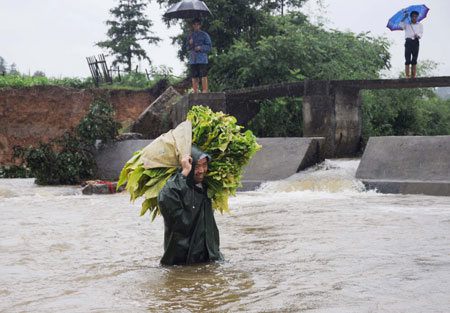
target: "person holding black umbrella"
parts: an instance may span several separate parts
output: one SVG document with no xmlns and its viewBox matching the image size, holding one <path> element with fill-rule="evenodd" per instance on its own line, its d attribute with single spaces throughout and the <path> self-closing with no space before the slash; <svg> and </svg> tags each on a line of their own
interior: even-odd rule
<svg viewBox="0 0 450 313">
<path fill-rule="evenodd" d="M 203 93 L 208 92 L 208 83 L 207 79 L 208 67 L 208 52 L 212 49 L 212 44 L 211 40 L 209 36 L 206 32 L 200 30 L 201 26 L 201 22 L 199 18 L 195 18 L 192 22 L 192 26 L 193 30 L 190 34 L 186 41 L 186 48 L 190 53 L 190 65 L 193 89 L 193 93 L 197 93 L 199 90 L 199 81 L 201 77 Z"/>
<path fill-rule="evenodd" d="M 402 13 L 406 13 L 399 26 L 405 31 L 405 71 L 406 78 L 409 78 L 410 69 L 409 68 L 411 64 L 411 77 L 414 78 L 416 77 L 416 67 L 419 50 L 419 40 L 423 34 L 423 25 L 417 21 L 418 15 L 419 17 L 419 12 L 413 10 L 410 14 L 410 22 L 406 23 L 404 22 L 408 17 L 408 11 L 406 10 Z"/>
</svg>

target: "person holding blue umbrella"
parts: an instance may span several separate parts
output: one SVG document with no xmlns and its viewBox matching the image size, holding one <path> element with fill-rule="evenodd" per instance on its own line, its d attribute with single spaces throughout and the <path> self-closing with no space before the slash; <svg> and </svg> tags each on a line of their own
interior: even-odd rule
<svg viewBox="0 0 450 313">
<path fill-rule="evenodd" d="M 408 79 L 410 76 L 410 64 L 411 66 L 411 77 L 416 78 L 416 67 L 419 50 L 419 41 L 422 37 L 423 33 L 423 25 L 419 22 L 427 17 L 429 9 L 427 6 L 422 4 L 423 5 L 412 5 L 399 11 L 389 19 L 387 26 L 391 31 L 402 30 L 405 32 L 405 74 Z M 409 16 L 411 18 L 407 20 Z"/>
<path fill-rule="evenodd" d="M 411 77 L 414 78 L 416 77 L 416 69 L 417 61 L 419 50 L 419 39 L 421 39 L 423 35 L 423 25 L 417 21 L 419 14 L 417 11 L 413 11 L 409 14 L 410 18 L 409 22 L 405 23 L 405 21 L 408 17 L 408 11 L 404 10 L 405 15 L 400 24 L 400 26 L 405 32 L 405 72 L 406 78 L 409 78 L 410 68 L 411 64 Z"/>
</svg>

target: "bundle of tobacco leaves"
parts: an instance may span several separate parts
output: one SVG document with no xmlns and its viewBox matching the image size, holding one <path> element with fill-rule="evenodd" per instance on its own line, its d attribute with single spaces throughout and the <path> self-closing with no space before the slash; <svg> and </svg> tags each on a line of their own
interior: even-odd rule
<svg viewBox="0 0 450 313">
<path fill-rule="evenodd" d="M 229 213 L 228 204 L 228 197 L 235 194 L 237 187 L 241 186 L 242 171 L 252 157 L 262 147 L 256 143 L 256 138 L 250 130 L 242 132 L 242 126 L 236 125 L 236 118 L 220 112 L 214 112 L 210 109 L 202 106 L 194 106 L 188 114 L 187 119 L 192 122 L 192 144 L 199 146 L 202 150 L 210 155 L 212 160 L 209 164 L 208 171 L 204 181 L 208 186 L 208 197 L 212 199 L 213 209 Z M 130 193 L 132 201 L 141 196 L 145 196 L 145 200 L 142 204 L 141 216 L 149 210 L 154 219 L 159 212 L 157 200 L 157 196 L 169 178 L 177 172 L 178 167 L 168 168 L 145 169 L 142 155 L 143 149 L 136 152 L 133 156 L 125 165 L 121 173 L 117 188 L 128 180 L 126 188 Z"/>
</svg>

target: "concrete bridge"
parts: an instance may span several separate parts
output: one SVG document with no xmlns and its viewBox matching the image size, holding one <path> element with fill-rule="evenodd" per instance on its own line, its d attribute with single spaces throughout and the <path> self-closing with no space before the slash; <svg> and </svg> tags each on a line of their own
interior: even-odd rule
<svg viewBox="0 0 450 313">
<path fill-rule="evenodd" d="M 261 108 L 254 100 L 271 99 L 279 97 L 303 97 L 303 126 L 304 138 L 261 138 L 257 140 L 263 147 L 244 169 L 241 190 L 253 190 L 263 182 L 284 179 L 299 171 L 322 161 L 326 158 L 355 156 L 359 152 L 361 136 L 361 102 L 360 89 L 384 89 L 450 86 L 450 77 L 431 77 L 429 78 L 377 80 L 306 81 L 291 83 L 285 83 L 214 93 L 186 95 L 174 105 L 171 116 L 171 126 L 175 126 L 184 121 L 189 110 L 194 105 L 205 105 L 216 111 L 221 111 L 236 116 L 241 125 L 245 125 Z M 383 192 L 394 193 L 422 193 L 434 195 L 450 195 L 450 159 L 447 157 L 450 151 L 450 135 L 436 137 L 385 137 L 371 138 L 366 148 L 356 175 L 369 188 L 376 188 Z M 148 145 L 152 140 L 136 139 L 129 139 L 115 142 L 97 151 L 96 156 L 97 166 L 96 177 L 103 180 L 117 180 L 121 169 L 134 152 Z M 168 90 L 151 104 L 152 112 L 164 111 L 167 107 L 163 103 L 173 103 L 167 100 L 176 99 L 178 93 Z M 140 123 L 147 124 L 155 122 L 144 118 Z M 281 166 L 274 168 L 272 161 L 276 159 Z"/>
<path fill-rule="evenodd" d="M 175 105 L 174 126 L 185 120 L 188 110 L 195 105 L 206 105 L 215 111 L 222 111 L 236 117 L 240 124 L 245 124 L 259 112 L 261 106 L 252 100 L 272 99 L 280 97 L 303 97 L 303 137 L 325 137 L 325 142 L 323 149 L 324 156 L 328 158 L 335 157 L 352 157 L 359 151 L 360 145 L 362 124 L 360 91 L 364 89 L 387 89 L 441 87 L 450 86 L 450 76 L 407 79 L 344 80 L 307 80 L 299 82 L 283 83 L 214 93 L 198 94 L 187 94 Z"/>
</svg>

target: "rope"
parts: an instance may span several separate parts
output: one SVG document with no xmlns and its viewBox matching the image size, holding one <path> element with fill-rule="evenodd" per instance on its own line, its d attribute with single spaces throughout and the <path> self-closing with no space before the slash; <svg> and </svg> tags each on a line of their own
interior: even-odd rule
<svg viewBox="0 0 450 313">
<path fill-rule="evenodd" d="M 408 17 L 409 23 L 407 24 L 409 24 L 412 31 L 413 31 L 414 35 L 417 35 L 414 28 L 413 27 L 412 22 L 410 18 L 411 17 Z"/>
<path fill-rule="evenodd" d="M 99 184 L 104 184 L 109 186 L 110 192 L 112 194 L 114 194 L 114 187 L 112 183 L 107 181 L 98 181 Z"/>
<path fill-rule="evenodd" d="M 97 180 L 89 180 L 91 181 L 86 181 L 86 183 L 91 184 L 101 184 L 108 185 L 109 187 L 110 193 L 113 194 L 115 193 L 114 188 L 114 187 L 113 183 L 107 181 Z"/>
</svg>

